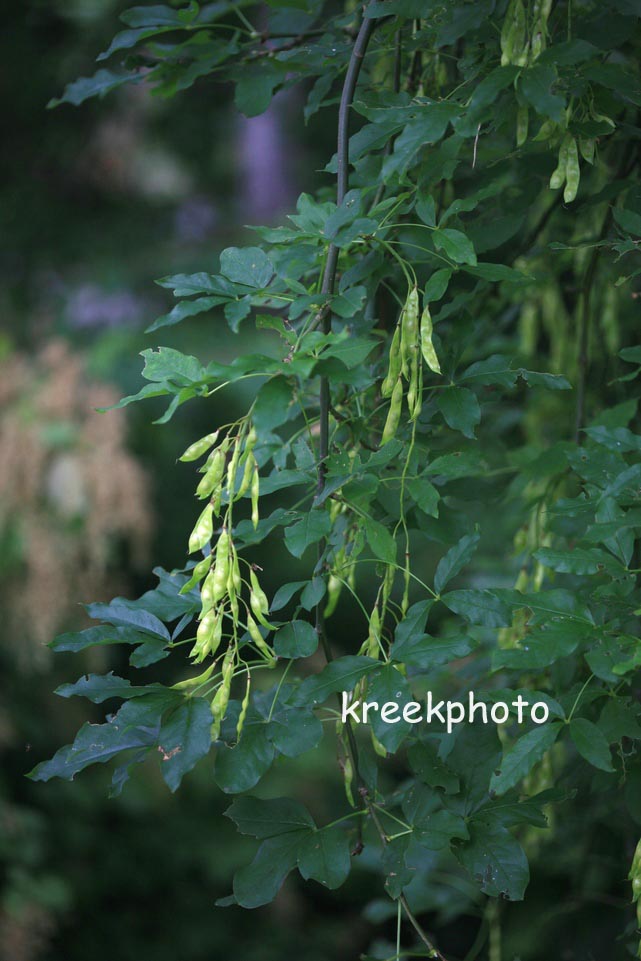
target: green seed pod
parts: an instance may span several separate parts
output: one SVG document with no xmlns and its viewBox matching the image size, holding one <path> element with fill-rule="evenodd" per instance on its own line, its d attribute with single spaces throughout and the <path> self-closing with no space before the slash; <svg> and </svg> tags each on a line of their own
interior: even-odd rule
<svg viewBox="0 0 641 961">
<path fill-rule="evenodd" d="M 214 567 L 214 570 L 210 571 L 204 581 L 201 590 L 201 617 L 211 610 L 223 595 L 217 596 L 218 591 L 216 581 L 216 571 Z"/>
<path fill-rule="evenodd" d="M 236 549 L 232 546 L 232 554 L 231 571 L 230 573 L 234 590 L 238 594 L 240 594 L 242 589 L 242 581 Z"/>
<path fill-rule="evenodd" d="M 342 591 L 342 582 L 335 573 L 331 573 L 328 578 L 327 589 L 327 602 L 324 611 L 324 617 L 327 618 L 331 617 L 335 610 Z"/>
<path fill-rule="evenodd" d="M 204 509 L 198 519 L 189 539 L 189 553 L 193 553 L 204 548 L 210 542 L 213 532 L 213 508 L 210 502 Z"/>
<path fill-rule="evenodd" d="M 557 167 L 552 174 L 550 180 L 549 185 L 551 189 L 558 189 L 564 184 L 566 177 L 566 169 L 568 153 L 570 147 L 570 143 L 573 139 L 570 134 L 566 134 L 561 143 L 559 150 Z"/>
<path fill-rule="evenodd" d="M 250 452 L 245 462 L 244 467 L 242 480 L 237 494 L 237 498 L 240 499 L 250 488 L 256 468 L 256 462 L 253 453 Z"/>
<path fill-rule="evenodd" d="M 214 670 L 215 666 L 215 662 L 212 662 L 206 670 L 199 675 L 171 685 L 171 690 L 185 691 L 189 694 L 190 690 L 202 685 L 210 677 Z"/>
<path fill-rule="evenodd" d="M 401 353 L 400 348 L 401 330 L 400 325 L 396 325 L 390 348 L 388 372 L 381 386 L 381 393 L 383 397 L 387 397 L 391 396 L 394 386 L 401 372 Z"/>
<path fill-rule="evenodd" d="M 236 729 L 236 736 L 238 740 L 241 736 L 250 700 L 251 678 L 250 674 L 248 672 L 247 679 L 246 691 L 242 702 Z"/>
<path fill-rule="evenodd" d="M 388 753 L 386 749 L 376 737 L 373 730 L 370 727 L 370 733 L 372 745 L 376 754 L 382 758 L 387 758 Z"/>
<path fill-rule="evenodd" d="M 213 569 L 208 576 L 207 581 L 211 576 L 211 597 L 215 605 L 224 597 L 227 592 L 230 567 L 230 561 L 229 550 L 230 542 L 229 535 L 225 527 L 219 537 L 216 548 L 215 560 Z"/>
<path fill-rule="evenodd" d="M 530 55 L 533 62 L 539 58 L 545 49 L 545 35 L 541 26 L 537 24 L 532 35 L 532 41 L 530 45 Z"/>
<path fill-rule="evenodd" d="M 211 703 L 211 709 L 213 717 L 212 732 L 212 740 L 217 740 L 220 732 L 220 727 L 228 705 L 235 664 L 235 649 L 230 648 L 227 651 L 223 660 L 222 671 L 222 680 Z"/>
<path fill-rule="evenodd" d="M 516 143 L 517 147 L 521 147 L 527 140 L 529 121 L 529 110 L 527 105 L 519 105 L 517 110 L 516 127 Z"/>
<path fill-rule="evenodd" d="M 259 582 L 254 570 L 250 568 L 250 577 L 251 593 L 254 598 L 260 613 L 265 615 L 269 613 L 269 602 Z"/>
<path fill-rule="evenodd" d="M 380 635 L 381 629 L 380 612 L 376 603 L 370 615 L 369 624 L 369 629 L 368 638 L 366 644 L 366 655 L 377 660 L 380 655 Z"/>
<path fill-rule="evenodd" d="M 196 643 L 191 653 L 197 661 L 201 661 L 208 655 L 214 653 L 220 642 L 222 635 L 222 618 L 218 612 L 213 610 L 209 610 L 200 621 L 197 630 Z"/>
<path fill-rule="evenodd" d="M 354 773 L 350 757 L 346 757 L 343 763 L 343 775 L 345 791 L 348 802 L 351 807 L 355 807 L 355 805 L 352 788 Z"/>
<path fill-rule="evenodd" d="M 413 360 L 410 379 L 410 384 L 407 395 L 407 401 L 411 421 L 415 420 L 420 414 L 422 407 L 423 374 L 419 354 L 416 353 Z"/>
<path fill-rule="evenodd" d="M 235 488 L 236 476 L 241 453 L 239 440 L 237 438 L 236 440 L 233 453 L 227 468 L 227 474 L 226 485 L 230 504 L 235 498 Z"/>
<path fill-rule="evenodd" d="M 594 164 L 596 142 L 594 138 L 579 137 L 579 148 L 581 155 L 585 161 L 591 164 Z"/>
<path fill-rule="evenodd" d="M 418 288 L 414 286 L 408 292 L 405 304 L 401 313 L 400 326 L 401 326 L 400 341 L 401 370 L 404 377 L 408 379 L 412 359 L 417 349 L 418 334 L 419 302 Z"/>
<path fill-rule="evenodd" d="M 637 844 L 633 857 L 628 879 L 632 880 L 637 877 L 641 877 L 641 838 Z"/>
<path fill-rule="evenodd" d="M 590 113 L 593 120 L 604 123 L 611 127 L 611 129 L 615 129 L 616 125 L 614 121 L 608 116 L 600 113 L 595 110 L 594 105 L 593 104 L 590 109 Z"/>
<path fill-rule="evenodd" d="M 209 434 L 190 445 L 179 459 L 181 462 L 190 462 L 196 460 L 209 450 L 215 444 L 218 437 L 219 430 Z"/>
<path fill-rule="evenodd" d="M 394 437 L 397 431 L 400 421 L 402 410 L 403 390 L 401 378 L 399 378 L 394 388 L 386 421 L 383 431 L 381 442 L 381 447 Z"/>
<path fill-rule="evenodd" d="M 197 497 L 201 499 L 208 497 L 219 487 L 224 473 L 225 457 L 222 447 L 218 447 L 214 452 L 210 460 L 206 472 L 199 483 L 196 492 Z"/>
<path fill-rule="evenodd" d="M 273 651 L 262 636 L 258 627 L 251 614 L 247 613 L 247 625 L 248 631 L 253 642 L 258 649 L 265 657 L 270 664 L 275 663 L 276 659 Z"/>
<path fill-rule="evenodd" d="M 576 140 L 572 137 L 567 149 L 566 160 L 566 184 L 563 197 L 565 203 L 571 203 L 576 197 L 580 181 L 580 166 Z"/>
<path fill-rule="evenodd" d="M 426 304 L 423 311 L 421 319 L 421 348 L 423 357 L 428 366 L 434 373 L 441 374 L 440 364 L 432 341 L 433 329 L 431 316 L 428 303 Z"/>
<path fill-rule="evenodd" d="M 518 62 L 522 58 L 526 42 L 526 15 L 522 0 L 511 0 L 506 12 L 501 34 L 500 43 L 502 55 L 500 64 L 503 66 Z"/>
<path fill-rule="evenodd" d="M 533 142 L 547 142 L 555 135 L 557 128 L 557 124 L 553 121 L 548 119 L 544 121 L 536 134 L 533 138 Z"/>
<path fill-rule="evenodd" d="M 210 568 L 212 560 L 211 554 L 209 554 L 196 564 L 189 579 L 179 590 L 179 594 L 183 595 L 189 592 L 208 572 Z"/>
<path fill-rule="evenodd" d="M 251 486 L 251 499 L 252 511 L 251 518 L 254 529 L 257 528 L 259 521 L 259 498 L 260 484 L 259 471 L 256 464 L 253 475 Z"/>
<path fill-rule="evenodd" d="M 233 675 L 235 664 L 236 653 L 235 648 L 230 647 L 225 654 L 222 666 L 222 675 L 223 681 L 231 682 Z"/>
</svg>

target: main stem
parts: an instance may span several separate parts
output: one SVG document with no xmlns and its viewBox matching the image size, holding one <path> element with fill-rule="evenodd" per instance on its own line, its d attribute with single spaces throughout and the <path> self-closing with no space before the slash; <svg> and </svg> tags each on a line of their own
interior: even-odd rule
<svg viewBox="0 0 641 961">
<path fill-rule="evenodd" d="M 374 19 L 363 18 L 352 51 L 342 91 L 338 115 L 337 158 L 337 205 L 344 201 L 348 186 L 348 145 L 349 113 L 363 60 L 372 32 L 374 24 Z M 321 497 L 325 487 L 326 469 L 329 441 L 330 392 L 328 378 L 322 375 L 320 383 L 320 428 L 317 499 Z M 338 247 L 332 242 L 328 249 L 321 287 L 323 297 L 329 299 L 334 291 L 338 258 Z M 328 661 L 332 659 L 325 629 L 323 610 L 323 600 L 316 607 L 316 630 Z M 331 311 L 328 303 L 322 310 L 322 332 L 328 334 L 331 330 Z M 319 544 L 319 562 L 324 553 L 325 545 L 324 541 Z"/>
<path fill-rule="evenodd" d="M 341 205 L 347 192 L 349 159 L 348 150 L 349 113 L 361 68 L 374 25 L 374 19 L 363 17 L 352 51 L 342 91 L 338 115 L 337 156 L 337 204 Z M 326 470 L 329 442 L 330 393 L 328 378 L 322 375 L 320 383 L 320 427 L 317 500 L 321 498 L 325 488 Z M 376 827 L 383 845 L 388 844 L 387 837 L 369 799 L 369 792 L 360 772 L 358 748 L 351 723 L 347 717 L 345 726 L 360 806 L 368 812 Z M 338 259 L 338 248 L 332 242 L 328 249 L 321 287 L 321 293 L 328 302 L 334 291 Z M 410 908 L 405 895 L 401 893 L 399 900 L 409 921 L 425 946 L 435 958 L 445 961 L 424 931 Z M 318 636 L 328 664 L 333 658 L 325 627 L 323 599 L 315 609 L 315 625 Z M 331 310 L 327 302 L 321 312 L 323 334 L 331 332 Z M 321 565 L 326 545 L 324 540 L 319 544 L 318 561 Z M 360 836 L 357 851 L 363 846 Z M 359 831 L 362 822 L 359 818 Z"/>
</svg>

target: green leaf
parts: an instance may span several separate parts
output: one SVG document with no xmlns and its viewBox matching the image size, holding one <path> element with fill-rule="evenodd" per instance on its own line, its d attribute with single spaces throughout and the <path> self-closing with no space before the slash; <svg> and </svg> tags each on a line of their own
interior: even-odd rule
<svg viewBox="0 0 641 961">
<path fill-rule="evenodd" d="M 299 591 L 309 583 L 308 581 L 297 581 L 282 585 L 276 592 L 270 606 L 270 612 L 276 612 L 283 609 Z"/>
<path fill-rule="evenodd" d="M 613 212 L 614 218 L 617 224 L 626 232 L 641 238 L 641 214 L 619 207 L 614 207 Z"/>
<path fill-rule="evenodd" d="M 434 601 L 430 599 L 417 602 L 409 607 L 404 617 L 396 624 L 394 647 L 399 647 L 411 640 L 414 637 L 423 633 L 429 613 L 433 605 Z"/>
<path fill-rule="evenodd" d="M 274 641 L 274 650 L 278 657 L 289 658 L 296 658 L 309 657 L 316 651 L 319 641 L 317 632 L 310 623 L 300 620 L 294 620 L 284 626 L 276 633 Z"/>
<path fill-rule="evenodd" d="M 253 416 L 254 424 L 258 432 L 269 432 L 280 426 L 288 419 L 292 400 L 292 390 L 284 377 L 273 377 L 263 384 L 258 392 L 255 402 Z M 261 482 L 261 492 L 263 487 Z"/>
<path fill-rule="evenodd" d="M 442 602 L 453 612 L 462 616 L 470 623 L 490 628 L 506 627 L 511 625 L 511 616 L 510 611 L 506 604 L 495 594 L 488 590 L 476 590 L 472 589 L 452 591 L 441 597 Z"/>
<path fill-rule="evenodd" d="M 518 670 L 536 670 L 545 668 L 563 658 L 572 655 L 581 641 L 591 641 L 594 637 L 593 628 L 582 623 L 563 618 L 557 621 L 551 620 L 528 630 L 524 637 L 519 639 L 516 647 L 494 650 L 492 657 L 492 669 L 511 668 Z"/>
<path fill-rule="evenodd" d="M 47 105 L 48 108 L 53 108 L 64 103 L 69 103 L 75 106 L 82 104 L 86 100 L 95 96 L 102 98 L 105 94 L 126 84 L 140 82 L 142 78 L 138 73 L 115 72 L 107 69 L 101 69 L 90 78 L 81 78 L 69 84 L 61 97 L 51 99 Z"/>
<path fill-rule="evenodd" d="M 162 776 L 172 792 L 177 790 L 184 775 L 191 770 L 200 759 L 208 754 L 211 746 L 211 728 L 213 720 L 209 702 L 203 697 L 189 697 L 163 722 L 159 735 L 159 748 Z"/>
<path fill-rule="evenodd" d="M 319 718 L 313 713 L 306 709 L 292 708 L 286 708 L 275 711 L 267 728 L 267 736 L 279 754 L 292 758 L 312 750 L 321 741 L 323 734 L 323 726 Z"/>
<path fill-rule="evenodd" d="M 183 354 L 171 348 L 160 347 L 157 351 L 151 350 L 145 350 L 140 353 L 146 361 L 142 373 L 145 378 L 156 383 L 161 383 L 175 393 L 181 388 L 199 386 L 206 383 L 207 377 L 205 370 L 195 357 Z"/>
<path fill-rule="evenodd" d="M 390 655 L 393 660 L 411 667 L 416 671 L 428 672 L 438 666 L 466 656 L 475 648 L 475 642 L 468 636 L 448 636 L 432 637 L 426 634 L 418 634 L 409 637 L 402 643 L 394 642 L 390 650 Z"/>
<path fill-rule="evenodd" d="M 440 499 L 440 495 L 438 491 L 428 479 L 422 475 L 410 478 L 407 482 L 407 488 L 410 495 L 418 507 L 424 514 L 437 518 L 439 513 L 438 508 L 438 503 Z"/>
<path fill-rule="evenodd" d="M 519 738 L 511 748 L 505 752 L 501 762 L 499 771 L 494 773 L 490 782 L 490 791 L 496 795 L 502 795 L 521 781 L 550 748 L 557 738 L 562 727 L 560 723 L 550 723 L 536 728 Z"/>
<path fill-rule="evenodd" d="M 392 664 L 386 664 L 369 676 L 368 681 L 366 700 L 378 703 L 379 710 L 370 712 L 368 719 L 376 737 L 390 753 L 396 752 L 398 748 L 412 728 L 411 724 L 402 718 L 403 707 L 412 700 L 412 694 L 406 678 Z M 381 717 L 380 711 L 386 703 L 399 704 L 394 720 L 384 721 Z"/>
<path fill-rule="evenodd" d="M 522 900 L 529 881 L 529 869 L 527 859 L 521 846 L 508 830 L 498 825 L 479 820 L 471 823 L 471 841 L 455 848 L 453 852 L 485 894 L 491 897 L 504 897 L 509 900 Z"/>
<path fill-rule="evenodd" d="M 322 600 L 326 593 L 326 583 L 322 577 L 317 576 L 308 581 L 304 589 L 301 594 L 301 603 L 304 609 L 308 611 L 312 610 Z"/>
<path fill-rule="evenodd" d="M 470 104 L 470 112 L 477 112 L 486 106 L 495 102 L 500 92 L 508 86 L 512 84 L 519 71 L 517 67 L 509 65 L 497 67 L 481 79 L 475 87 Z"/>
<path fill-rule="evenodd" d="M 242 248 L 232 247 L 224 250 L 220 256 L 220 268 L 223 275 L 233 282 L 238 284 L 256 289 L 263 289 L 268 287 L 274 275 L 274 268 L 269 259 L 262 249 L 255 247 Z"/>
<path fill-rule="evenodd" d="M 149 693 L 162 693 L 164 689 L 159 685 L 150 685 L 138 688 L 132 687 L 130 681 L 119 677 L 110 672 L 105 675 L 86 674 L 73 684 L 66 684 L 57 688 L 55 693 L 62 697 L 81 696 L 86 697 L 94 703 L 101 703 L 110 698 L 117 698 L 128 699 L 132 697 L 139 697 Z"/>
<path fill-rule="evenodd" d="M 469 831 L 462 816 L 442 809 L 431 813 L 427 813 L 414 820 L 413 826 L 414 830 L 414 836 L 420 845 L 428 851 L 437 851 L 449 848 L 452 839 L 469 840 Z"/>
<path fill-rule="evenodd" d="M 432 234 L 434 245 L 437 250 L 441 250 L 456 263 L 476 265 L 477 261 L 476 254 L 472 242 L 462 231 L 450 228 L 438 228 Z"/>
<path fill-rule="evenodd" d="M 232 820 L 241 833 L 261 839 L 273 837 L 293 831 L 315 830 L 315 824 L 307 809 L 297 801 L 285 797 L 270 799 L 261 799 L 249 796 L 245 796 L 234 800 L 224 815 Z"/>
<path fill-rule="evenodd" d="M 52 759 L 38 764 L 29 775 L 33 780 L 47 781 L 53 777 L 71 780 L 89 765 L 96 763 L 105 763 L 124 751 L 136 748 L 151 748 L 157 745 L 162 712 L 166 705 L 166 699 L 150 695 L 143 698 L 127 701 L 108 722 L 101 724 L 84 724 L 78 733 L 72 745 L 61 748 Z"/>
<path fill-rule="evenodd" d="M 322 539 L 328 536 L 331 530 L 331 522 L 328 512 L 323 509 L 312 509 L 293 525 L 287 528 L 284 533 L 286 547 L 294 557 L 301 558 L 307 548 L 317 543 Z"/>
<path fill-rule="evenodd" d="M 321 705 L 330 694 L 341 691 L 352 691 L 359 679 L 380 667 L 380 662 L 365 656 L 348 655 L 336 659 L 326 666 L 319 674 L 306 678 L 299 687 L 296 698 L 296 704 Z"/>
<path fill-rule="evenodd" d="M 367 540 L 375 555 L 386 563 L 391 564 L 395 563 L 396 559 L 396 543 L 394 538 L 388 529 L 381 523 L 371 518 L 364 518 L 364 524 Z"/>
<path fill-rule="evenodd" d="M 332 826 L 315 831 L 302 839 L 298 848 L 298 868 L 303 878 L 315 880 L 331 890 L 341 886 L 348 877 L 351 865 L 348 838 L 344 830 L 337 826 Z"/>
<path fill-rule="evenodd" d="M 573 718 L 569 725 L 571 738 L 578 751 L 590 764 L 599 769 L 608 772 L 614 772 L 612 764 L 609 745 L 603 732 L 592 722 L 584 718 Z"/>
<path fill-rule="evenodd" d="M 143 610 L 130 609 L 117 599 L 109 604 L 95 603 L 86 605 L 86 610 L 91 618 L 107 621 L 112 624 L 125 627 L 131 627 L 144 634 L 148 634 L 169 641 L 170 635 L 166 627 L 155 615 Z"/>
<path fill-rule="evenodd" d="M 538 63 L 528 68 L 520 74 L 518 87 L 525 100 L 540 114 L 551 119 L 557 123 L 561 123 L 565 106 L 565 102 L 562 97 L 551 92 L 551 88 L 557 79 L 556 70 L 552 65 Z"/>
<path fill-rule="evenodd" d="M 622 567 L 610 554 L 595 548 L 575 548 L 565 551 L 546 548 L 541 548 L 532 555 L 544 565 L 558 572 L 578 574 L 594 574 L 604 571 L 615 573 L 623 573 Z"/>
<path fill-rule="evenodd" d="M 453 429 L 461 431 L 467 438 L 475 439 L 475 427 L 480 423 L 481 413 L 478 401 L 474 393 L 467 388 L 455 387 L 450 387 L 439 393 L 438 402 L 439 408 L 447 424 Z"/>
<path fill-rule="evenodd" d="M 253 117 L 263 113 L 269 107 L 276 87 L 284 76 L 280 70 L 273 64 L 252 65 L 246 64 L 236 83 L 235 102 L 237 109 L 247 117 Z"/>
<path fill-rule="evenodd" d="M 453 272 L 448 268 L 442 268 L 435 271 L 430 277 L 425 287 L 424 294 L 424 302 L 429 304 L 440 300 L 446 292 Z"/>
<path fill-rule="evenodd" d="M 408 759 L 412 769 L 423 783 L 433 788 L 441 788 L 448 794 L 458 794 L 460 787 L 460 782 L 457 776 L 437 754 L 435 749 L 432 745 L 418 742 L 412 745 L 408 751 Z"/>
<path fill-rule="evenodd" d="M 249 711 L 239 742 L 232 748 L 222 743 L 218 748 L 215 761 L 214 774 L 217 784 L 226 793 L 241 793 L 254 787 L 270 767 L 274 759 L 275 753 L 274 746 L 268 736 L 267 724 Z"/>
<path fill-rule="evenodd" d="M 70 633 L 64 633 L 56 637 L 48 646 L 55 652 L 78 652 L 94 645 L 129 644 L 138 644 L 149 641 L 149 635 L 128 627 L 114 627 L 110 624 L 86 629 L 80 632 Z"/>
<path fill-rule="evenodd" d="M 436 592 L 440 594 L 447 583 L 459 573 L 463 567 L 469 563 L 478 546 L 480 539 L 480 533 L 475 533 L 463 536 L 459 542 L 451 548 L 439 562 L 435 573 L 434 584 Z"/>
<path fill-rule="evenodd" d="M 307 832 L 298 832 L 292 831 L 263 841 L 252 863 L 236 872 L 233 883 L 233 890 L 237 903 L 246 908 L 254 908 L 268 903 L 274 899 L 287 875 L 296 867 L 300 841 L 306 836 Z"/>
</svg>

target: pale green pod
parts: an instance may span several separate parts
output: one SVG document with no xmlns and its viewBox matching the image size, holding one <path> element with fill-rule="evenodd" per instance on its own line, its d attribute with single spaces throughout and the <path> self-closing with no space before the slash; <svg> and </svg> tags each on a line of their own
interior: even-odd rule
<svg viewBox="0 0 641 961">
<path fill-rule="evenodd" d="M 426 304 L 421 318 L 421 347 L 422 355 L 427 365 L 434 373 L 441 374 L 440 364 L 433 344 L 433 327 L 429 305 Z"/>
<path fill-rule="evenodd" d="M 385 444 L 394 437 L 397 431 L 400 421 L 402 410 L 403 390 L 401 378 L 399 377 L 393 391 L 389 409 L 381 440 L 381 446 Z"/>
<path fill-rule="evenodd" d="M 208 503 L 199 517 L 189 539 L 189 545 L 188 552 L 193 553 L 204 548 L 210 542 L 213 532 L 213 508 L 211 503 Z"/>
<path fill-rule="evenodd" d="M 207 435 L 189 446 L 181 456 L 179 460 L 183 462 L 190 462 L 196 460 L 208 451 L 215 444 L 218 437 L 219 431 L 216 431 Z"/>
</svg>

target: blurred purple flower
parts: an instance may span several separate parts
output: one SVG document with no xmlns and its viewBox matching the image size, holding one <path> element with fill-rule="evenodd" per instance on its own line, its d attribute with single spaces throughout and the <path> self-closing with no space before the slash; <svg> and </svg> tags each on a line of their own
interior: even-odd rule
<svg viewBox="0 0 641 961">
<path fill-rule="evenodd" d="M 277 97 L 265 113 L 250 118 L 240 117 L 238 143 L 239 184 L 242 207 L 255 223 L 272 219 L 292 204 L 293 196 L 288 158 L 288 149 L 280 118 L 280 107 Z"/>
<path fill-rule="evenodd" d="M 73 328 L 112 328 L 137 325 L 145 315 L 145 307 L 141 300 L 128 291 L 107 292 L 96 284 L 84 284 L 72 292 L 67 301 L 65 311 L 67 320 Z"/>
<path fill-rule="evenodd" d="M 192 242 L 196 243 L 204 241 L 210 237 L 219 220 L 218 212 L 215 207 L 207 198 L 200 196 L 194 196 L 183 202 L 176 210 L 174 222 L 175 233 L 178 241 L 186 243 Z"/>
</svg>

